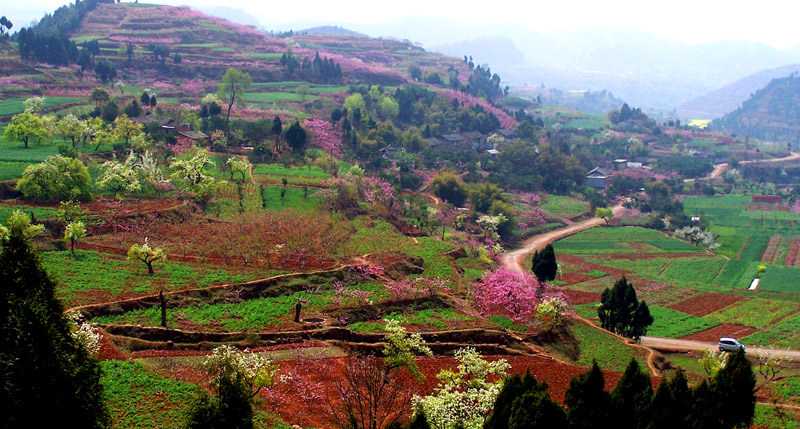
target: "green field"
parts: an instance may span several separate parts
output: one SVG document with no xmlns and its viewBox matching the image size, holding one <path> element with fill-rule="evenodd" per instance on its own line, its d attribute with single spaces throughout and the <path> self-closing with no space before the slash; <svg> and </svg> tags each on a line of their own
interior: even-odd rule
<svg viewBox="0 0 800 429">
<path fill-rule="evenodd" d="M 721 323 L 739 324 L 759 329 L 764 328 L 773 323 L 777 320 L 798 310 L 798 304 L 793 302 L 756 298 L 748 300 L 743 300 L 714 313 L 709 314 L 705 317 L 716 322 Z"/>
<path fill-rule="evenodd" d="M 589 202 L 568 197 L 556 195 L 548 195 L 545 200 L 540 206 L 544 210 L 557 216 L 568 218 L 573 218 L 589 211 L 590 207 Z"/>
<path fill-rule="evenodd" d="M 0 116 L 8 116 L 20 113 L 24 110 L 24 102 L 26 98 L 18 97 L 14 98 L 0 99 Z M 74 103 L 85 102 L 86 98 L 70 97 L 45 97 L 44 109 L 48 110 L 60 106 Z"/>
<path fill-rule="evenodd" d="M 700 317 L 694 316 L 678 311 L 656 306 L 649 306 L 650 312 L 654 319 L 654 322 L 647 331 L 647 335 L 662 337 L 678 338 L 689 335 L 715 326 L 718 324 Z"/>
<path fill-rule="evenodd" d="M 237 274 L 222 270 L 215 266 L 205 266 L 182 264 L 171 262 L 154 264 L 155 272 L 153 276 L 147 275 L 147 269 L 144 264 L 131 262 L 118 257 L 98 252 L 76 250 L 76 256 L 72 257 L 68 251 L 59 251 L 43 252 L 42 257 L 45 267 L 58 280 L 58 295 L 69 306 L 105 301 L 126 297 L 153 294 L 162 288 L 166 291 L 175 290 L 190 286 L 201 287 L 215 284 L 234 283 L 250 280 L 254 277 L 249 274 Z"/>
<path fill-rule="evenodd" d="M 105 361 L 100 363 L 103 375 L 102 382 L 104 389 L 103 394 L 114 422 L 114 427 L 158 428 L 167 427 L 179 427 L 183 424 L 189 410 L 189 405 L 198 390 L 197 386 L 163 377 L 155 373 L 138 363 L 131 361 Z"/>
<path fill-rule="evenodd" d="M 637 227 L 605 228 L 601 227 L 590 229 L 559 241 L 553 245 L 556 252 L 591 255 L 596 254 L 609 254 L 658 253 L 699 253 L 703 250 L 688 243 L 669 237 L 658 231 Z"/>
</svg>

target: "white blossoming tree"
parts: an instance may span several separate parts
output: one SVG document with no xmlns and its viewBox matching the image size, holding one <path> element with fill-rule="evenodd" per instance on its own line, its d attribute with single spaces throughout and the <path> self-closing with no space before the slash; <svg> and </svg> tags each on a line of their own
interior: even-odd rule
<svg viewBox="0 0 800 429">
<path fill-rule="evenodd" d="M 424 413 L 431 427 L 438 429 L 449 429 L 460 427 L 467 429 L 478 429 L 482 427 L 486 418 L 493 407 L 496 399 L 502 387 L 502 380 L 510 366 L 504 359 L 491 362 L 484 360 L 474 348 L 465 348 L 457 350 L 455 356 L 460 361 L 456 372 L 449 370 L 443 370 L 436 376 L 441 382 L 433 395 L 422 397 L 415 397 L 415 414 Z M 497 381 L 489 381 L 494 377 Z"/>
</svg>

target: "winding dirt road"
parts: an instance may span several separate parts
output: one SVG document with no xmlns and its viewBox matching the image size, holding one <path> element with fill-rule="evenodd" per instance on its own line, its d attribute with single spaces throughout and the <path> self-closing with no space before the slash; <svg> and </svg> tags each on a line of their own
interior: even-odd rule
<svg viewBox="0 0 800 429">
<path fill-rule="evenodd" d="M 789 161 L 800 160 L 800 153 L 796 152 L 792 152 L 791 155 L 784 157 L 780 158 L 764 159 L 759 160 L 739 161 L 740 164 L 760 163 L 764 163 L 768 162 L 772 163 Z M 729 166 L 728 162 L 714 165 L 714 170 L 708 175 L 702 178 L 701 180 L 706 180 L 713 179 L 719 177 Z M 691 182 L 695 181 L 695 179 L 685 179 L 684 182 Z"/>
<path fill-rule="evenodd" d="M 548 244 L 552 243 L 557 240 L 570 236 L 582 231 L 601 225 L 606 222 L 600 218 L 591 218 L 584 221 L 570 225 L 569 226 L 532 237 L 523 242 L 522 247 L 501 255 L 501 264 L 507 269 L 519 272 L 524 272 L 523 263 L 527 256 L 538 250 L 542 249 Z M 611 208 L 616 216 L 623 208 L 621 203 Z"/>
</svg>

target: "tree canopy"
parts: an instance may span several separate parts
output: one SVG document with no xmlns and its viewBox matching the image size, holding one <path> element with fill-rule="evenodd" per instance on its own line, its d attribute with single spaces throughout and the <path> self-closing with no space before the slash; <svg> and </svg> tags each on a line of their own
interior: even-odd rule
<svg viewBox="0 0 800 429">
<path fill-rule="evenodd" d="M 228 68 L 222 79 L 218 92 L 220 98 L 224 99 L 228 105 L 226 117 L 226 129 L 229 122 L 230 114 L 233 105 L 238 102 L 241 103 L 246 91 L 252 84 L 252 80 L 249 74 L 241 71 L 235 68 Z"/>
<path fill-rule="evenodd" d="M 631 338 L 638 338 L 645 334 L 648 327 L 654 322 L 645 300 L 638 301 L 633 285 L 629 284 L 627 278 L 623 277 L 617 281 L 612 289 L 605 288 L 601 296 L 601 304 L 597 311 L 603 328 Z"/>
<path fill-rule="evenodd" d="M 29 242 L 29 236 L 36 230 L 29 224 L 29 217 L 21 212 L 17 212 L 8 219 L 0 254 L 0 314 L 2 318 L 0 338 L 5 347 L 0 347 L 0 400 L 4 404 L 3 427 L 50 427 L 63 426 L 64 422 L 90 428 L 109 427 L 111 422 L 103 400 L 100 367 L 89 351 L 77 341 L 73 333 L 76 328 L 64 313 L 64 307 L 55 295 L 56 284 L 44 269 L 41 259 Z"/>
</svg>

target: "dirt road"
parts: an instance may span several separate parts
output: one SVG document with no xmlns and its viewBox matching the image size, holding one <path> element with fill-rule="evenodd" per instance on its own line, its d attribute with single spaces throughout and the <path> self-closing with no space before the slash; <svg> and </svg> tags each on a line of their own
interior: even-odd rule
<svg viewBox="0 0 800 429">
<path fill-rule="evenodd" d="M 800 153 L 792 152 L 791 155 L 784 157 L 780 158 L 764 159 L 758 160 L 740 161 L 740 164 L 760 163 L 765 162 L 769 162 L 773 163 L 778 162 L 791 161 L 800 159 Z M 703 180 L 713 179 L 719 177 L 729 166 L 728 162 L 714 165 L 714 170 L 708 175 L 703 178 Z M 695 181 L 695 179 L 685 179 L 684 182 L 691 182 Z"/>
<path fill-rule="evenodd" d="M 678 339 L 644 336 L 641 340 L 641 344 L 653 349 L 666 350 L 704 350 L 708 349 L 713 350 L 717 350 L 717 343 L 711 343 Z M 800 360 L 800 351 L 796 350 L 775 349 L 771 349 L 756 347 L 746 347 L 747 354 L 768 354 L 793 360 Z"/>
<path fill-rule="evenodd" d="M 600 218 L 591 218 L 584 221 L 556 230 L 532 237 L 526 240 L 521 247 L 510 252 L 503 254 L 501 258 L 502 265 L 507 269 L 519 272 L 524 272 L 523 263 L 526 257 L 535 251 L 542 249 L 547 245 L 555 241 L 588 229 L 604 224 L 604 220 Z M 611 208 L 615 215 L 623 209 L 621 203 Z"/>
</svg>

